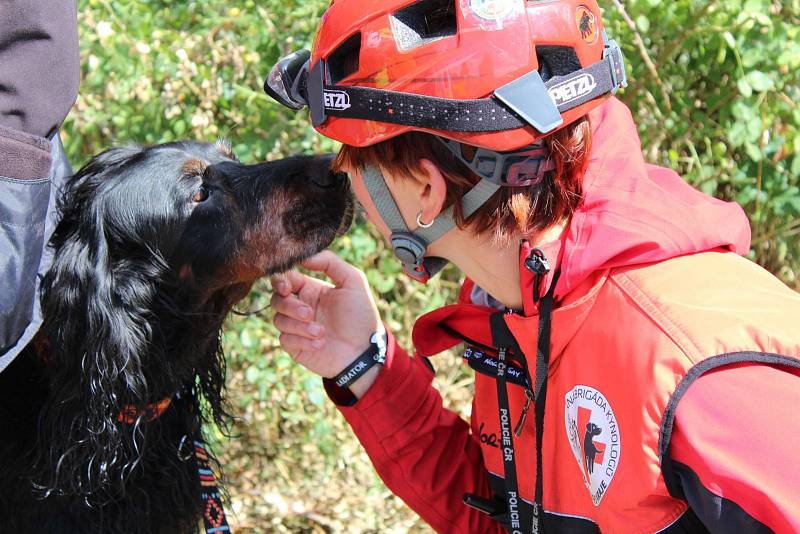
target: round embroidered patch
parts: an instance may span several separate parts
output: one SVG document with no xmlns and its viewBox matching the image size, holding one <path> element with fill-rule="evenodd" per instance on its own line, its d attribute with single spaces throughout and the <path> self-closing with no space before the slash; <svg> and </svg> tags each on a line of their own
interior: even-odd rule
<svg viewBox="0 0 800 534">
<path fill-rule="evenodd" d="M 586 42 L 592 44 L 598 39 L 598 31 L 596 17 L 586 6 L 580 6 L 577 10 L 575 19 L 582 37 Z"/>
<path fill-rule="evenodd" d="M 619 428 L 613 411 L 607 399 L 597 390 L 589 386 L 577 385 L 565 395 L 565 422 L 567 436 L 585 483 L 590 492 L 594 505 L 598 506 L 605 495 L 618 468 L 621 452 L 621 441 Z"/>
<path fill-rule="evenodd" d="M 470 9 L 479 17 L 485 20 L 494 21 L 498 21 L 503 19 L 509 15 L 513 10 L 514 6 L 514 0 L 470 0 Z"/>
</svg>

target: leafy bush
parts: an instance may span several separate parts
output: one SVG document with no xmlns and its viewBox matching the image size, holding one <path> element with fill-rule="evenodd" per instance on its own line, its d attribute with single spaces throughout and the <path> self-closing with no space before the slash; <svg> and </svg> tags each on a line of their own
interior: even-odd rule
<svg viewBox="0 0 800 534">
<path fill-rule="evenodd" d="M 631 85 L 620 95 L 633 109 L 648 160 L 674 168 L 704 192 L 741 203 L 750 217 L 754 232 L 752 256 L 787 282 L 800 289 L 800 108 L 800 2 L 796 0 L 697 1 L 603 0 L 609 32 L 624 46 Z M 262 94 L 261 83 L 276 59 L 298 48 L 308 46 L 327 1 L 231 0 L 168 2 L 161 0 L 79 0 L 83 79 L 80 97 L 64 128 L 65 142 L 73 164 L 83 163 L 93 154 L 115 144 L 163 142 L 181 138 L 208 140 L 229 136 L 239 157 L 248 162 L 295 153 L 335 151 L 335 144 L 318 136 L 308 125 L 306 114 L 286 111 Z M 233 524 L 238 532 L 403 532 L 428 530 L 380 482 L 347 427 L 324 396 L 319 380 L 297 366 L 280 349 L 267 312 L 229 319 L 224 339 L 229 361 L 229 392 L 241 417 L 234 428 L 235 439 L 228 441 L 218 436 L 216 446 L 226 467 L 232 499 Z M 452 268 L 424 288 L 405 279 L 384 243 L 361 221 L 333 246 L 340 255 L 365 269 L 380 300 L 381 313 L 408 348 L 411 326 L 418 315 L 455 298 L 459 274 Z M 467 415 L 471 396 L 470 375 L 449 352 L 433 360 L 439 371 L 436 382 L 448 405 Z M 240 309 L 257 311 L 268 305 L 268 288 L 261 282 Z"/>
<path fill-rule="evenodd" d="M 630 64 L 631 84 L 623 98 L 635 112 L 645 152 L 650 161 L 675 168 L 691 183 L 708 194 L 741 203 L 750 218 L 753 231 L 752 258 L 796 288 L 800 287 L 800 110 L 797 103 L 800 98 L 800 1 L 749 0 L 742 2 L 628 0 L 623 8 L 617 0 L 608 6 L 610 31 L 619 36 Z"/>
</svg>

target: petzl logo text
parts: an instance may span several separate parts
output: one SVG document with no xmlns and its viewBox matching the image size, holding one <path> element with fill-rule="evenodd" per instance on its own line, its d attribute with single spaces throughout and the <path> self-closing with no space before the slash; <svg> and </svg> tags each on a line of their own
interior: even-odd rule
<svg viewBox="0 0 800 534">
<path fill-rule="evenodd" d="M 558 106 L 564 105 L 589 94 L 596 88 L 597 84 L 594 78 L 591 74 L 585 73 L 576 77 L 560 83 L 549 89 L 549 93 L 554 103 Z"/>
<path fill-rule="evenodd" d="M 585 483 L 590 492 L 594 505 L 598 506 L 605 495 L 616 473 L 620 461 L 621 445 L 620 433 L 616 418 L 608 400 L 597 390 L 589 386 L 577 385 L 565 395 L 565 421 L 567 436 Z"/>
<path fill-rule="evenodd" d="M 332 91 L 326 90 L 324 93 L 324 106 L 328 109 L 344 110 L 351 107 L 349 96 L 348 94 L 342 91 Z"/>
</svg>

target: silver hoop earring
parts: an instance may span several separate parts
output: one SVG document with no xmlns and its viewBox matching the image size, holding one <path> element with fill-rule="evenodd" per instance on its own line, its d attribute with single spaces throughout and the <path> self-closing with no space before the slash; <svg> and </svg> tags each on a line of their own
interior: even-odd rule
<svg viewBox="0 0 800 534">
<path fill-rule="evenodd" d="M 434 220 L 433 220 L 429 223 L 423 223 L 421 219 L 422 215 L 422 211 L 421 211 L 417 214 L 416 221 L 417 225 L 422 228 L 429 228 L 434 224 Z"/>
</svg>

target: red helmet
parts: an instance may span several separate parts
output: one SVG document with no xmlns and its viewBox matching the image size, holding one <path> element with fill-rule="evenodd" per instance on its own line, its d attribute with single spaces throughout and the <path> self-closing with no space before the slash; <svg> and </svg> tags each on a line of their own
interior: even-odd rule
<svg viewBox="0 0 800 534">
<path fill-rule="evenodd" d="M 415 129 L 498 152 L 522 148 L 587 114 L 609 94 L 626 85 L 623 61 L 617 44 L 606 38 L 597 4 L 591 0 L 334 0 L 323 15 L 310 57 L 306 53 L 278 64 L 265 85 L 267 92 L 293 108 L 306 103 L 311 107 L 312 122 L 321 134 L 352 146 L 367 146 Z"/>
<path fill-rule="evenodd" d="M 434 133 L 453 154 L 482 178 L 460 201 L 467 216 L 486 202 L 501 186 L 522 186 L 549 169 L 547 155 L 535 141 L 579 119 L 600 103 L 603 98 L 626 85 L 623 57 L 616 43 L 606 37 L 595 0 L 334 0 L 322 18 L 312 52 L 299 51 L 283 59 L 273 68 L 263 87 L 277 101 L 297 110 L 308 104 L 313 125 L 321 134 L 352 146 L 368 146 L 412 130 Z M 412 231 L 406 225 L 378 168 L 368 166 L 361 170 L 366 187 L 392 233 L 392 246 L 411 276 L 423 282 L 440 269 L 446 260 L 426 256 L 427 247 L 455 226 L 449 208 L 429 225 Z M 464 158 L 458 142 L 479 147 L 469 161 Z"/>
</svg>

